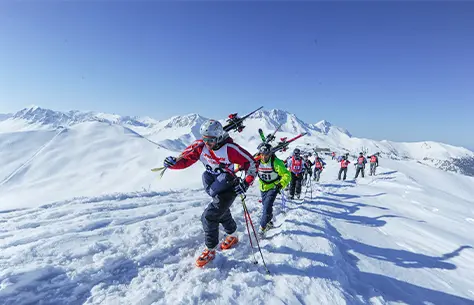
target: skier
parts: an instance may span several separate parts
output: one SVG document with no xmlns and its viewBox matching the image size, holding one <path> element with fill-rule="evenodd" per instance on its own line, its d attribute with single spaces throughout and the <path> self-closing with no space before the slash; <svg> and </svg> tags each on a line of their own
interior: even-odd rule
<svg viewBox="0 0 474 305">
<path fill-rule="evenodd" d="M 314 165 L 315 165 L 314 174 L 314 181 L 315 179 L 318 183 L 320 179 L 320 175 L 326 164 L 320 157 L 316 154 Z"/>
<path fill-rule="evenodd" d="M 336 157 L 336 153 L 334 152 L 332 152 L 332 159 L 333 161 Z"/>
<path fill-rule="evenodd" d="M 339 172 L 338 176 L 338 180 L 341 180 L 341 174 L 344 173 L 343 180 L 347 180 L 346 179 L 348 164 L 352 163 L 348 160 L 347 160 L 346 156 L 342 156 L 341 158 L 340 165 L 341 166 Z"/>
<path fill-rule="evenodd" d="M 303 184 L 305 184 L 309 175 L 309 179 L 313 178 L 312 177 L 312 166 L 314 165 L 309 158 L 311 156 L 309 155 L 305 155 L 304 158 L 304 169 Z"/>
<path fill-rule="evenodd" d="M 215 257 L 216 249 L 219 242 L 219 224 L 222 224 L 227 235 L 225 239 L 220 246 L 221 250 L 229 249 L 239 241 L 235 234 L 237 227 L 229 209 L 237 195 L 245 193 L 256 176 L 256 167 L 255 162 L 251 154 L 233 141 L 231 137 L 225 132 L 221 123 L 215 120 L 208 120 L 201 125 L 200 132 L 203 138 L 194 142 L 184 150 L 179 160 L 172 156 L 167 157 L 164 162 L 165 167 L 176 170 L 187 168 L 199 160 L 204 164 L 206 170 L 202 175 L 202 179 L 205 190 L 212 200 L 203 212 L 201 220 L 205 234 L 205 242 L 206 248 L 196 260 L 196 266 L 201 267 L 205 265 Z M 234 175 L 233 164 L 238 164 L 242 170 L 246 171 L 246 176 L 244 180 L 240 180 Z"/>
<path fill-rule="evenodd" d="M 276 198 L 281 189 L 285 187 L 290 183 L 291 175 L 289 171 L 285 166 L 283 161 L 276 157 L 272 151 L 272 146 L 269 144 L 265 144 L 260 147 L 259 152 L 260 155 L 257 158 L 257 162 L 259 182 L 259 187 L 261 192 L 263 208 L 262 209 L 262 213 L 260 221 L 260 237 L 263 237 L 266 232 L 274 226 L 272 221 L 273 215 L 273 205 Z"/>
<path fill-rule="evenodd" d="M 364 157 L 362 152 L 360 152 L 359 156 L 357 159 L 357 163 L 355 164 L 356 168 L 356 173 L 354 178 L 355 180 L 358 176 L 360 171 L 362 178 L 364 178 L 365 165 L 367 162 L 366 158 Z"/>
<path fill-rule="evenodd" d="M 290 192 L 290 200 L 293 200 L 295 195 L 299 199 L 300 197 L 302 185 L 303 176 L 303 172 L 304 162 L 301 156 L 301 152 L 299 148 L 295 148 L 292 155 L 287 160 L 287 166 L 290 170 L 291 174 Z"/>
<path fill-rule="evenodd" d="M 378 163 L 378 157 L 374 154 L 375 155 L 370 156 L 370 176 L 375 175 L 376 169 L 377 168 L 379 164 Z"/>
</svg>

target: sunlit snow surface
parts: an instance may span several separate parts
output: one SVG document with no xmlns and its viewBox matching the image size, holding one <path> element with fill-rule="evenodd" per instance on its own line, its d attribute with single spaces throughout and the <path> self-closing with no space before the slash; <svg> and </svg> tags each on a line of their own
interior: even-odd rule
<svg viewBox="0 0 474 305">
<path fill-rule="evenodd" d="M 364 146 L 371 152 L 388 149 L 412 159 L 403 161 L 382 158 L 376 176 L 352 180 L 355 170 L 350 166 L 346 182 L 337 181 L 338 163 L 326 157 L 327 166 L 319 183 L 303 189 L 306 195 L 304 204 L 287 203 L 288 213 L 281 214 L 281 198 L 275 200 L 275 226 L 259 244 L 271 275 L 266 275 L 259 252 L 255 251 L 256 265 L 246 229 L 240 199 L 233 203 L 232 212 L 237 222 L 240 241 L 235 248 L 225 252 L 219 251 L 215 260 L 203 269 L 194 268 L 194 261 L 204 248 L 201 215 L 210 199 L 201 189 L 202 164 L 198 163 L 183 171 L 167 171 L 161 180 L 149 168 L 160 166 L 167 155 L 177 155 L 181 148 L 194 139 L 200 117 L 188 116 L 155 123 L 148 118 L 144 128 L 139 121 L 119 124 L 109 122 L 120 117 L 101 114 L 102 122 L 92 120 L 54 128 L 17 119 L 3 119 L 0 123 L 0 304 L 404 304 L 427 305 L 474 304 L 474 178 L 439 170 L 416 159 L 429 156 L 438 158 L 465 155 L 465 150 L 440 143 L 398 143 L 353 138 L 345 131 L 326 122 L 308 125 L 289 115 L 277 136 L 291 138 L 298 132 L 310 130 L 312 135 L 296 141 L 287 152 L 278 155 L 283 158 L 295 147 L 330 147 L 340 153 L 346 149 L 355 154 Z M 281 118 L 282 112 L 273 112 L 247 121 L 244 133 L 231 135 L 253 153 L 260 140 L 256 131 L 261 126 L 266 134 L 273 131 L 275 118 Z M 261 207 L 258 189 L 256 185 L 250 188 L 246 201 L 254 224 L 258 226 Z"/>
<path fill-rule="evenodd" d="M 280 213 L 281 201 L 278 197 L 275 208 L 275 228 L 268 233 L 268 239 L 261 241 L 262 252 L 272 275 L 266 275 L 257 251 L 258 265 L 254 265 L 240 200 L 236 200 L 231 210 L 238 223 L 240 242 L 235 249 L 219 253 L 214 261 L 203 269 L 194 268 L 194 261 L 203 249 L 203 233 L 199 218 L 210 198 L 199 188 L 174 191 L 116 193 L 55 202 L 31 208 L 3 210 L 0 215 L 0 304 L 315 304 L 474 304 L 474 253 L 473 249 L 474 203 L 462 190 L 474 184 L 471 178 L 435 170 L 419 164 L 396 161 L 385 161 L 377 176 L 343 182 L 334 179 L 337 172 L 337 162 L 330 162 L 319 185 L 313 184 L 306 194 L 306 201 L 300 205 L 289 202 L 287 215 Z M 256 225 L 260 212 L 257 188 L 252 187 L 246 201 Z M 163 177 L 167 180 L 184 178 L 177 172 L 169 172 Z M 442 181 L 454 181 L 447 187 Z"/>
</svg>

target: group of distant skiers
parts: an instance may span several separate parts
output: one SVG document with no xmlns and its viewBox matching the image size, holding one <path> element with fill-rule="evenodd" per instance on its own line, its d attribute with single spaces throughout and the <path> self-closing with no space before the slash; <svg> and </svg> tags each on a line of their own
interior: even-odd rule
<svg viewBox="0 0 474 305">
<path fill-rule="evenodd" d="M 239 240 L 236 235 L 237 225 L 231 214 L 230 208 L 237 196 L 245 194 L 257 175 L 259 179 L 259 185 L 262 201 L 262 214 L 260 220 L 260 236 L 273 227 L 273 204 L 278 194 L 289 185 L 290 200 L 301 195 L 302 184 L 312 179 L 318 182 L 326 164 L 316 153 L 314 162 L 310 161 L 311 154 L 302 155 L 300 149 L 295 148 L 291 156 L 284 161 L 280 160 L 274 153 L 270 144 L 266 143 L 259 144 L 259 151 L 255 157 L 242 147 L 234 142 L 218 120 L 208 120 L 200 126 L 201 139 L 195 141 L 182 152 L 178 158 L 169 155 L 164 161 L 164 168 L 177 170 L 187 168 L 199 160 L 204 164 L 205 170 L 202 175 L 202 180 L 205 191 L 212 199 L 202 214 L 201 220 L 205 236 L 205 249 L 196 261 L 196 266 L 201 267 L 205 265 L 215 257 L 217 247 L 219 243 L 219 224 L 222 224 L 227 235 L 220 245 L 221 250 L 231 249 Z M 337 179 L 341 179 L 341 172 L 346 180 L 348 160 L 348 153 L 340 158 L 341 168 Z M 357 160 L 356 179 L 361 172 L 363 178 L 366 160 L 362 153 Z M 378 162 L 377 156 L 370 156 L 371 168 L 371 175 L 375 173 Z M 236 176 L 235 163 L 245 174 L 243 178 Z"/>
<path fill-rule="evenodd" d="M 347 176 L 348 165 L 352 162 L 348 161 L 349 153 L 338 157 L 337 160 L 340 164 L 340 169 L 338 175 L 338 180 L 340 180 L 343 173 L 342 180 L 346 180 Z M 362 152 L 360 152 L 355 164 L 356 170 L 354 179 L 358 179 L 360 173 L 362 177 L 365 177 L 365 167 L 367 163 L 367 159 L 364 156 Z M 379 165 L 378 160 L 378 156 L 375 154 L 367 157 L 370 161 L 370 170 L 369 175 L 372 176 L 376 174 L 376 169 Z M 333 157 L 334 159 L 334 154 Z"/>
<path fill-rule="evenodd" d="M 301 190 L 302 186 L 312 178 L 314 181 L 319 182 L 321 174 L 327 163 L 325 163 L 316 152 L 314 162 L 310 161 L 311 153 L 307 153 L 302 156 L 300 148 L 295 148 L 292 155 L 287 158 L 284 164 L 290 169 L 291 175 L 291 182 L 289 188 L 290 199 L 300 198 Z M 370 170 L 369 175 L 371 176 L 375 175 L 378 165 L 378 158 L 376 154 L 371 155 L 366 158 L 361 151 L 355 162 L 356 173 L 353 179 L 357 179 L 361 174 L 361 177 L 365 177 L 365 167 L 367 163 L 367 159 L 369 159 L 370 165 Z M 351 162 L 349 160 L 349 153 L 347 153 L 338 157 L 337 160 L 340 164 L 340 168 L 337 180 L 346 180 L 347 176 L 348 166 Z M 332 151 L 332 159 L 336 161 L 336 153 Z M 312 168 L 314 164 L 314 171 Z"/>
<path fill-rule="evenodd" d="M 311 178 L 319 183 L 321 173 L 323 170 L 326 164 L 316 152 L 314 162 L 310 161 L 311 153 L 301 154 L 301 150 L 299 148 L 295 148 L 291 156 L 290 156 L 285 160 L 285 164 L 289 169 L 291 173 L 291 182 L 288 189 L 291 200 L 295 198 L 300 198 L 302 186 L 306 184 Z M 314 164 L 314 170 L 311 168 Z"/>
</svg>

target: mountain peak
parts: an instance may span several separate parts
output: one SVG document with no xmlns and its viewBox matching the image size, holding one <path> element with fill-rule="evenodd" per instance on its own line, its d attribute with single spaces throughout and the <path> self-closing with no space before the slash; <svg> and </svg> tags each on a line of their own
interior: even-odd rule
<svg viewBox="0 0 474 305">
<path fill-rule="evenodd" d="M 352 135 L 345 129 L 334 125 L 330 122 L 326 120 L 322 120 L 314 124 L 310 126 L 312 126 L 316 129 L 320 131 L 322 133 L 326 134 L 326 135 L 332 131 L 336 131 L 344 134 L 350 137 L 352 137 Z"/>
<path fill-rule="evenodd" d="M 320 129 L 323 133 L 327 134 L 332 126 L 334 126 L 331 123 L 326 120 L 322 120 L 313 125 Z"/>
<path fill-rule="evenodd" d="M 13 118 L 18 119 L 23 119 L 31 123 L 38 123 L 42 125 L 51 125 L 55 127 L 62 125 L 67 124 L 69 117 L 66 113 L 59 112 L 48 109 L 44 109 L 36 105 L 31 105 L 19 111 L 13 115 Z"/>
<path fill-rule="evenodd" d="M 23 110 L 30 111 L 34 111 L 38 109 L 41 109 L 41 107 L 37 105 L 31 104 L 33 105 L 30 105 L 23 109 Z"/>
<path fill-rule="evenodd" d="M 95 112 L 84 112 L 76 110 L 72 110 L 67 112 L 62 112 L 44 108 L 36 105 L 31 105 L 17 112 L 8 118 L 23 120 L 32 125 L 41 125 L 55 128 L 61 126 L 66 126 L 88 121 L 97 121 L 112 124 L 124 124 L 138 126 L 145 126 L 152 125 L 152 122 L 143 122 L 139 119 L 134 117 L 116 115 L 116 114 L 99 113 Z"/>
<path fill-rule="evenodd" d="M 273 109 L 269 110 L 261 109 L 254 113 L 251 117 L 252 118 L 261 118 L 268 117 L 276 121 L 279 121 L 286 120 L 288 116 L 295 116 L 287 111 L 279 109 Z"/>
<path fill-rule="evenodd" d="M 190 114 L 174 116 L 167 120 L 165 121 L 167 122 L 165 126 L 164 125 L 165 128 L 184 127 L 192 127 L 197 125 L 197 124 L 201 125 L 207 119 L 195 113 L 190 113 Z"/>
</svg>

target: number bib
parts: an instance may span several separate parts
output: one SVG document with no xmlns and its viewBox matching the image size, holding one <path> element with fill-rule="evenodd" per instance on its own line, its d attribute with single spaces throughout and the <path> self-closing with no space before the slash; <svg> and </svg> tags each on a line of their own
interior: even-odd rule
<svg viewBox="0 0 474 305">
<path fill-rule="evenodd" d="M 276 181 L 280 178 L 277 172 L 275 172 L 272 165 L 273 161 L 272 159 L 271 161 L 265 164 L 261 163 L 260 164 L 258 170 L 258 175 L 261 181 L 267 184 L 268 184 L 272 183 Z"/>
<path fill-rule="evenodd" d="M 207 171 L 215 175 L 225 172 L 225 168 L 229 168 L 232 172 L 234 170 L 234 166 L 229 160 L 227 152 L 227 145 L 225 144 L 217 150 L 211 152 L 206 146 L 204 146 L 200 156 L 200 160 L 204 165 Z M 223 164 L 224 168 L 222 168 L 221 164 Z"/>
</svg>

